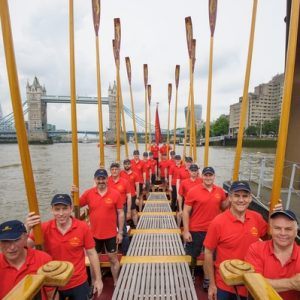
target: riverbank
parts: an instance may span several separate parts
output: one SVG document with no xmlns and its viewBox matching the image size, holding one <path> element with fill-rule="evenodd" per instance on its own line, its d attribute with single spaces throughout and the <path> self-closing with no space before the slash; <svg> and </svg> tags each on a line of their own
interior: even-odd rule
<svg viewBox="0 0 300 300">
<path fill-rule="evenodd" d="M 263 139 L 257 138 L 246 138 L 244 139 L 243 140 L 243 148 L 276 148 L 277 144 L 277 138 L 267 138 Z M 235 138 L 225 138 L 224 140 L 220 141 L 216 141 L 210 142 L 210 146 L 220 146 L 231 147 L 235 147 L 237 143 L 237 139 Z"/>
</svg>

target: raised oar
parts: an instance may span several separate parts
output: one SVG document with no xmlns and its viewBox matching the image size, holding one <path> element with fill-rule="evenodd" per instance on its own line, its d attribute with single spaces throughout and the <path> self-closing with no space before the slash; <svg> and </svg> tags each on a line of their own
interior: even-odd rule
<svg viewBox="0 0 300 300">
<path fill-rule="evenodd" d="M 285 71 L 284 87 L 283 92 L 282 108 L 280 120 L 279 132 L 277 144 L 276 156 L 274 170 L 274 176 L 273 180 L 271 197 L 270 206 L 270 212 L 271 212 L 280 199 L 282 182 L 283 171 L 285 159 L 286 144 L 287 140 L 289 122 L 289 118 L 293 85 L 295 62 L 296 53 L 297 45 L 297 40 L 299 17 L 299 6 L 300 8 L 299 0 L 292 1 L 290 21 L 288 43 L 287 56 Z"/>
<path fill-rule="evenodd" d="M 210 47 L 209 68 L 208 88 L 207 95 L 207 104 L 205 132 L 205 139 L 204 160 L 204 167 L 208 167 L 209 151 L 210 126 L 211 106 L 211 100 L 212 80 L 212 76 L 213 54 L 213 49 L 214 33 L 216 21 L 217 11 L 217 0 L 209 0 L 209 19 L 211 36 L 210 37 Z"/>
<path fill-rule="evenodd" d="M 116 136 L 117 152 L 116 161 L 120 163 L 120 79 L 119 73 L 120 71 L 120 50 L 121 30 L 120 19 L 115 17 L 114 22 L 115 38 L 112 42 L 113 46 L 113 51 L 115 60 L 116 70 L 117 87 L 116 102 Z"/>
<path fill-rule="evenodd" d="M 152 140 L 151 133 L 151 85 L 148 85 L 147 88 L 148 101 L 149 109 L 149 148 L 151 145 Z"/>
<path fill-rule="evenodd" d="M 187 110 L 186 115 L 186 122 L 184 138 L 184 142 L 183 157 L 186 157 L 186 151 L 187 141 L 188 131 L 188 127 L 190 115 L 190 109 L 191 95 L 190 88 L 189 90 L 189 94 Z"/>
<path fill-rule="evenodd" d="M 172 95 L 172 85 L 170 82 L 168 85 L 168 122 L 167 139 L 168 155 L 168 159 L 169 157 L 169 148 L 170 150 L 169 141 L 170 143 L 169 138 L 170 122 L 170 106 Z"/>
<path fill-rule="evenodd" d="M 69 0 L 69 36 L 70 42 L 69 40 L 70 54 L 70 84 L 71 114 L 72 136 L 72 150 L 73 172 L 73 183 L 79 190 L 79 178 L 78 155 L 78 148 L 77 125 L 76 102 L 76 94 L 75 71 L 75 62 L 74 39 L 74 25 L 73 0 Z M 79 218 L 80 216 L 79 197 L 78 192 L 73 192 L 74 211 L 76 218 Z"/>
<path fill-rule="evenodd" d="M 148 124 L 147 117 L 148 113 L 147 112 L 147 94 L 148 76 L 148 68 L 147 64 L 144 64 L 143 66 L 144 78 L 145 96 L 145 151 L 146 153 L 148 149 L 147 144 L 147 134 L 148 136 L 147 129 Z"/>
<path fill-rule="evenodd" d="M 177 118 L 177 114 L 178 96 L 178 89 L 179 81 L 180 69 L 180 65 L 176 65 L 175 72 L 175 82 L 176 92 L 175 109 L 174 127 L 174 136 L 173 149 L 175 152 L 176 144 L 176 136 Z"/>
<path fill-rule="evenodd" d="M 20 91 L 19 87 L 17 70 L 15 58 L 9 11 L 7 0 L 0 0 L 0 14 L 3 40 L 7 69 L 12 104 L 14 115 L 15 125 L 18 142 L 20 157 L 22 165 L 25 186 L 29 209 L 29 211 L 39 214 L 39 210 L 33 174 L 29 149 L 28 145 L 25 125 Z M 40 249 L 42 247 L 43 241 L 42 233 L 40 223 L 33 228 L 36 246 Z"/>
<path fill-rule="evenodd" d="M 250 36 L 249 42 L 247 63 L 245 76 L 244 85 L 243 95 L 241 109 L 239 125 L 238 138 L 237 142 L 233 173 L 232 180 L 234 181 L 238 180 L 239 176 L 239 171 L 242 149 L 242 144 L 247 111 L 248 95 L 249 84 L 251 67 L 252 57 L 254 38 L 255 26 L 257 6 L 257 0 L 253 0 L 253 5 Z"/>
<path fill-rule="evenodd" d="M 93 19 L 96 41 L 96 59 L 97 81 L 97 89 L 98 111 L 98 116 L 99 136 L 99 140 L 100 162 L 100 166 L 103 167 L 105 166 L 104 155 L 104 149 L 103 128 L 103 124 L 102 105 L 101 84 L 100 63 L 100 51 L 98 34 L 99 30 L 100 22 L 100 13 L 101 11 L 100 0 L 92 0 Z"/>
<path fill-rule="evenodd" d="M 127 73 L 129 84 L 130 89 L 131 107 L 133 123 L 134 132 L 135 148 L 137 151 L 138 149 L 138 143 L 137 132 L 135 116 L 134 104 L 132 91 L 131 78 L 131 66 L 130 59 L 129 57 L 125 57 Z"/>
</svg>

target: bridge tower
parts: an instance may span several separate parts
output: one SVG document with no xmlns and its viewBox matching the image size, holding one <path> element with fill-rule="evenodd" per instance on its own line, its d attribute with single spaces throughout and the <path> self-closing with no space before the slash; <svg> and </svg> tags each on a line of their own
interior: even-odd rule
<svg viewBox="0 0 300 300">
<path fill-rule="evenodd" d="M 106 133 L 106 143 L 111 144 L 115 143 L 116 139 L 116 98 L 117 88 L 116 83 L 115 81 L 112 88 L 109 84 L 108 95 L 109 117 L 109 127 Z"/>
<path fill-rule="evenodd" d="M 28 113 L 28 136 L 29 142 L 45 142 L 48 140 L 47 127 L 47 104 L 41 100 L 41 97 L 46 94 L 46 90 L 44 86 L 41 86 L 37 77 L 35 77 L 31 86 L 27 81 L 26 91 L 27 95 Z"/>
</svg>

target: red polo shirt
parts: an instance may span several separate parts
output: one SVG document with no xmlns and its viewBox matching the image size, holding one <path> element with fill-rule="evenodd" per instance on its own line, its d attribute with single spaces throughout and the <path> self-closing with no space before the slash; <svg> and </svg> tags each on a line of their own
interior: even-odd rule
<svg viewBox="0 0 300 300">
<path fill-rule="evenodd" d="M 139 183 L 143 183 L 143 168 L 144 162 L 141 160 L 135 161 L 133 158 L 131 161 L 131 166 L 133 171 L 137 173 L 139 177 Z"/>
<path fill-rule="evenodd" d="M 160 173 L 160 177 L 163 178 L 165 178 L 165 170 L 167 170 L 167 177 L 168 175 L 168 162 L 167 160 L 163 160 L 159 162 Z"/>
<path fill-rule="evenodd" d="M 111 175 L 108 179 L 108 187 L 112 187 L 111 188 L 116 190 L 120 193 L 122 201 L 123 201 L 123 205 L 126 204 L 127 196 L 128 193 L 131 193 L 130 186 L 130 184 L 128 180 L 124 178 L 120 177 L 115 181 L 112 177 Z"/>
<path fill-rule="evenodd" d="M 234 288 L 225 284 L 219 271 L 219 266 L 222 261 L 230 259 L 239 259 L 244 260 L 246 252 L 251 244 L 267 233 L 267 224 L 264 220 L 261 215 L 256 212 L 249 210 L 246 211 L 245 219 L 244 223 L 239 220 L 227 209 L 226 211 L 216 216 L 209 226 L 204 243 L 205 247 L 211 250 L 216 250 L 215 271 L 215 278 L 217 287 L 235 294 Z M 247 296 L 247 291 L 245 287 L 238 287 L 239 294 L 243 296 Z"/>
<path fill-rule="evenodd" d="M 202 178 L 198 177 L 194 180 L 193 180 L 190 178 L 185 179 L 180 182 L 180 184 L 178 194 L 186 199 L 187 193 L 194 187 L 198 185 L 202 185 Z"/>
<path fill-rule="evenodd" d="M 77 219 L 72 217 L 72 225 L 68 231 L 64 235 L 58 230 L 55 219 L 42 223 L 42 230 L 44 241 L 44 250 L 52 256 L 53 260 L 70 261 L 74 266 L 74 272 L 68 284 L 59 290 L 64 290 L 79 286 L 80 285 L 87 281 L 87 276 L 85 262 L 85 249 L 91 249 L 95 247 L 95 243 L 90 229 L 86 223 Z M 34 239 L 33 233 L 29 236 L 33 241 Z"/>
<path fill-rule="evenodd" d="M 185 201 L 185 205 L 192 206 L 192 213 L 190 217 L 189 226 L 189 231 L 207 231 L 210 223 L 217 215 L 221 213 L 221 206 L 222 202 L 226 200 L 226 195 L 223 189 L 213 184 L 212 190 L 208 191 L 203 184 L 194 187 L 188 192 Z"/>
<path fill-rule="evenodd" d="M 0 299 L 4 298 L 7 293 L 12 290 L 15 285 L 19 282 L 27 275 L 32 274 L 36 274 L 37 270 L 43 265 L 47 263 L 52 260 L 49 254 L 45 253 L 46 252 L 28 248 L 27 253 L 26 259 L 23 265 L 18 270 L 13 266 L 9 264 L 2 253 L 0 253 L 0 276 L 1 280 L 0 291 Z M 42 291 L 42 299 L 47 299 L 46 293 L 44 289 Z"/>
<path fill-rule="evenodd" d="M 163 154 L 167 154 L 169 149 L 168 145 L 162 145 L 159 149 L 160 154 L 162 155 Z"/>
<path fill-rule="evenodd" d="M 289 260 L 282 266 L 281 263 L 274 253 L 274 249 L 272 240 L 267 241 L 259 241 L 254 243 L 250 245 L 249 249 L 244 259 L 253 265 L 257 273 L 261 273 L 265 278 L 270 279 L 278 279 L 289 278 L 294 276 L 298 273 L 300 273 L 300 247 L 294 242 L 293 252 Z M 288 300 L 296 300 L 300 299 L 300 291 L 292 290 L 291 291 L 279 292 L 279 294 L 283 299 Z"/>
<path fill-rule="evenodd" d="M 156 145 L 152 145 L 150 149 L 150 150 L 153 154 L 153 158 L 158 158 L 159 148 L 159 146 L 155 144 Z"/>
<path fill-rule="evenodd" d="M 98 239 L 108 239 L 117 236 L 117 209 L 123 209 L 123 202 L 120 193 L 112 188 L 108 188 L 106 193 L 102 197 L 98 191 L 96 186 L 84 192 L 80 199 L 80 206 L 88 205 L 90 214 L 89 215 L 90 219 L 91 229 L 93 236 Z"/>
<path fill-rule="evenodd" d="M 155 172 L 155 168 L 157 164 L 157 161 L 153 159 L 149 159 L 149 160 L 151 167 L 152 174 L 156 173 Z"/>
<path fill-rule="evenodd" d="M 144 159 L 143 164 L 144 162 L 143 167 L 143 173 L 146 173 L 146 180 L 149 180 L 150 178 L 150 170 L 152 169 L 151 162 L 149 160 L 145 161 Z"/>
<path fill-rule="evenodd" d="M 176 166 L 178 165 L 176 165 L 172 166 L 169 170 L 169 175 L 172 175 L 172 178 L 171 185 L 175 186 L 178 178 L 179 177 L 179 173 L 185 168 L 183 165 Z"/>
<path fill-rule="evenodd" d="M 190 178 L 190 174 L 189 170 L 184 167 L 185 168 L 183 168 L 179 171 L 178 178 L 178 179 L 182 180 Z"/>
<path fill-rule="evenodd" d="M 176 165 L 175 160 L 171 159 L 167 160 L 168 164 L 167 163 L 168 171 L 169 173 L 171 168 L 171 167 Z"/>
<path fill-rule="evenodd" d="M 123 169 L 120 173 L 120 177 L 121 177 L 129 181 L 130 187 L 131 196 L 136 196 L 136 183 L 139 183 L 139 179 L 137 173 L 136 173 L 132 171 L 129 173 L 128 173 L 124 170 Z"/>
</svg>

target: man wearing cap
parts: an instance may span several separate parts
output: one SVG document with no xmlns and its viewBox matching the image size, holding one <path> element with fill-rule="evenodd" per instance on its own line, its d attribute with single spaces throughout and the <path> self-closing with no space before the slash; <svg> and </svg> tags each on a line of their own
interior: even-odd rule
<svg viewBox="0 0 300 300">
<path fill-rule="evenodd" d="M 272 239 L 267 241 L 258 241 L 252 244 L 251 244 L 245 257 L 245 260 L 253 265 L 257 273 L 261 273 L 270 283 L 283 299 L 288 300 L 293 300 L 300 299 L 300 247 L 296 244 L 295 239 L 297 235 L 298 227 L 297 219 L 294 213 L 289 210 L 282 210 L 271 213 L 269 222 Z"/>
<path fill-rule="evenodd" d="M 111 164 L 110 168 L 111 176 L 109 176 L 108 181 L 108 187 L 114 189 L 120 193 L 121 197 L 123 203 L 124 215 L 126 218 L 124 221 L 123 232 L 122 249 L 122 253 L 126 255 L 129 245 L 129 238 L 127 232 L 126 221 L 130 220 L 131 216 L 131 205 L 132 201 L 131 197 L 130 184 L 128 180 L 120 177 L 120 167 L 119 163 L 116 163 L 116 162 Z"/>
<path fill-rule="evenodd" d="M 139 150 L 134 150 L 133 153 L 133 158 L 131 161 L 131 166 L 133 171 L 138 174 L 139 178 L 139 193 L 137 196 L 139 199 L 139 208 L 141 212 L 143 201 L 142 197 L 143 187 L 143 182 L 144 184 L 143 175 L 143 167 L 144 163 L 139 157 Z"/>
<path fill-rule="evenodd" d="M 148 152 L 144 152 L 143 155 L 143 190 L 148 194 L 150 187 L 150 179 L 152 175 L 151 163 L 148 158 Z"/>
<path fill-rule="evenodd" d="M 123 171 L 122 169 L 119 176 L 128 180 L 130 184 L 131 200 L 131 213 L 132 219 L 134 226 L 136 226 L 138 221 L 137 208 L 136 199 L 137 201 L 137 195 L 139 195 L 139 179 L 138 174 L 131 169 L 131 162 L 129 159 L 125 159 L 123 163 L 124 169 Z"/>
<path fill-rule="evenodd" d="M 166 154 L 168 154 L 169 150 L 171 150 L 170 146 L 165 143 L 162 143 L 164 144 L 160 147 L 159 151 L 161 155 Z"/>
<path fill-rule="evenodd" d="M 196 266 L 197 258 L 200 254 L 202 250 L 205 237 L 209 226 L 213 219 L 225 209 L 228 205 L 227 196 L 222 188 L 214 184 L 215 178 L 215 170 L 211 167 L 205 167 L 202 171 L 202 183 L 193 187 L 187 194 L 186 197 L 183 212 L 183 218 L 184 232 L 183 237 L 186 244 L 186 253 L 192 256 L 191 270 L 193 275 Z M 203 289 L 207 290 L 208 286 L 208 274 L 204 271 Z"/>
<path fill-rule="evenodd" d="M 180 155 L 175 155 L 174 160 L 175 158 L 175 165 L 170 167 L 169 172 L 169 189 L 171 192 L 171 208 L 173 212 L 176 212 L 177 206 L 177 188 L 176 183 L 177 185 L 177 179 L 179 175 L 180 171 L 184 169 L 184 167 L 182 164 Z"/>
<path fill-rule="evenodd" d="M 91 228 L 94 239 L 96 243 L 96 249 L 97 253 L 102 252 L 104 248 L 107 253 L 111 266 L 111 270 L 114 282 L 116 284 L 120 267 L 120 266 L 117 256 L 117 244 L 121 244 L 123 237 L 124 215 L 123 206 L 124 202 L 121 197 L 120 193 L 107 185 L 108 175 L 107 171 L 104 169 L 99 169 L 95 172 L 94 177 L 95 187 L 90 188 L 83 193 L 80 198 L 80 207 L 87 206 L 89 207 L 89 215 Z"/>
<path fill-rule="evenodd" d="M 225 260 L 232 259 L 239 259 L 244 260 L 246 252 L 251 244 L 267 234 L 267 224 L 264 220 L 261 215 L 254 211 L 247 209 L 252 199 L 250 186 L 247 182 L 241 181 L 234 181 L 230 187 L 229 196 L 230 208 L 225 211 L 214 218 L 210 224 L 207 233 L 204 243 L 205 249 L 205 254 L 204 267 L 209 277 L 208 299 L 236 299 L 235 291 L 233 287 L 227 285 L 223 280 L 219 270 L 220 263 Z M 237 287 L 238 293 L 242 299 L 246 299 L 247 291 L 244 287 Z M 216 252 L 215 262 L 214 260 L 214 252 Z"/>
<path fill-rule="evenodd" d="M 182 180 L 190 178 L 190 172 L 189 168 L 193 161 L 192 157 L 185 157 L 185 163 L 184 168 L 180 169 L 176 183 L 176 184 L 177 193 L 179 192 L 181 181 L 182 183 Z M 179 194 L 177 194 L 177 196 L 178 199 Z"/>
<path fill-rule="evenodd" d="M 153 153 L 153 158 L 156 162 L 156 172 L 157 170 L 157 169 L 159 161 L 159 145 L 155 143 L 152 143 L 151 147 L 150 148 L 151 153 Z M 156 175 L 157 177 L 157 173 L 155 173 Z"/>
<path fill-rule="evenodd" d="M 29 248 L 27 250 L 27 233 L 26 228 L 23 223 L 17 220 L 12 220 L 0 224 L 0 249 L 2 253 L 0 253 L 0 276 L 1 280 L 0 293 L 0 299 L 4 298 L 7 293 L 13 289 L 15 285 L 23 279 L 27 274 L 35 274 L 40 267 L 52 260 L 49 254 L 41 251 Z M 50 299 L 54 290 L 46 291 L 42 288 L 42 299 L 48 299 L 47 293 Z"/>
<path fill-rule="evenodd" d="M 178 207 L 177 222 L 179 227 L 181 222 L 182 217 L 183 207 L 184 201 L 186 198 L 188 191 L 192 189 L 195 186 L 202 184 L 202 178 L 199 177 L 199 168 L 197 164 L 190 164 L 189 169 L 190 177 L 183 180 L 182 180 L 180 184 L 177 198 L 178 202 Z"/>
<path fill-rule="evenodd" d="M 99 261 L 95 248 L 95 243 L 90 229 L 86 223 L 77 219 L 72 217 L 72 212 L 73 208 L 70 195 L 65 194 L 56 194 L 53 198 L 51 202 L 52 213 L 54 218 L 41 224 L 44 242 L 44 250 L 51 255 L 54 260 L 62 260 L 71 262 L 74 266 L 74 272 L 67 285 L 59 289 L 60 300 L 69 298 L 76 299 L 84 299 L 89 293 L 89 286 L 85 263 L 85 255 L 87 255 L 91 264 L 91 271 L 93 279 L 94 293 L 101 294 L 103 287 L 103 283 L 101 278 Z M 29 230 L 40 222 L 40 216 L 30 212 L 25 223 Z M 28 245 L 34 246 L 34 237 L 32 232 L 28 241 Z"/>
</svg>

